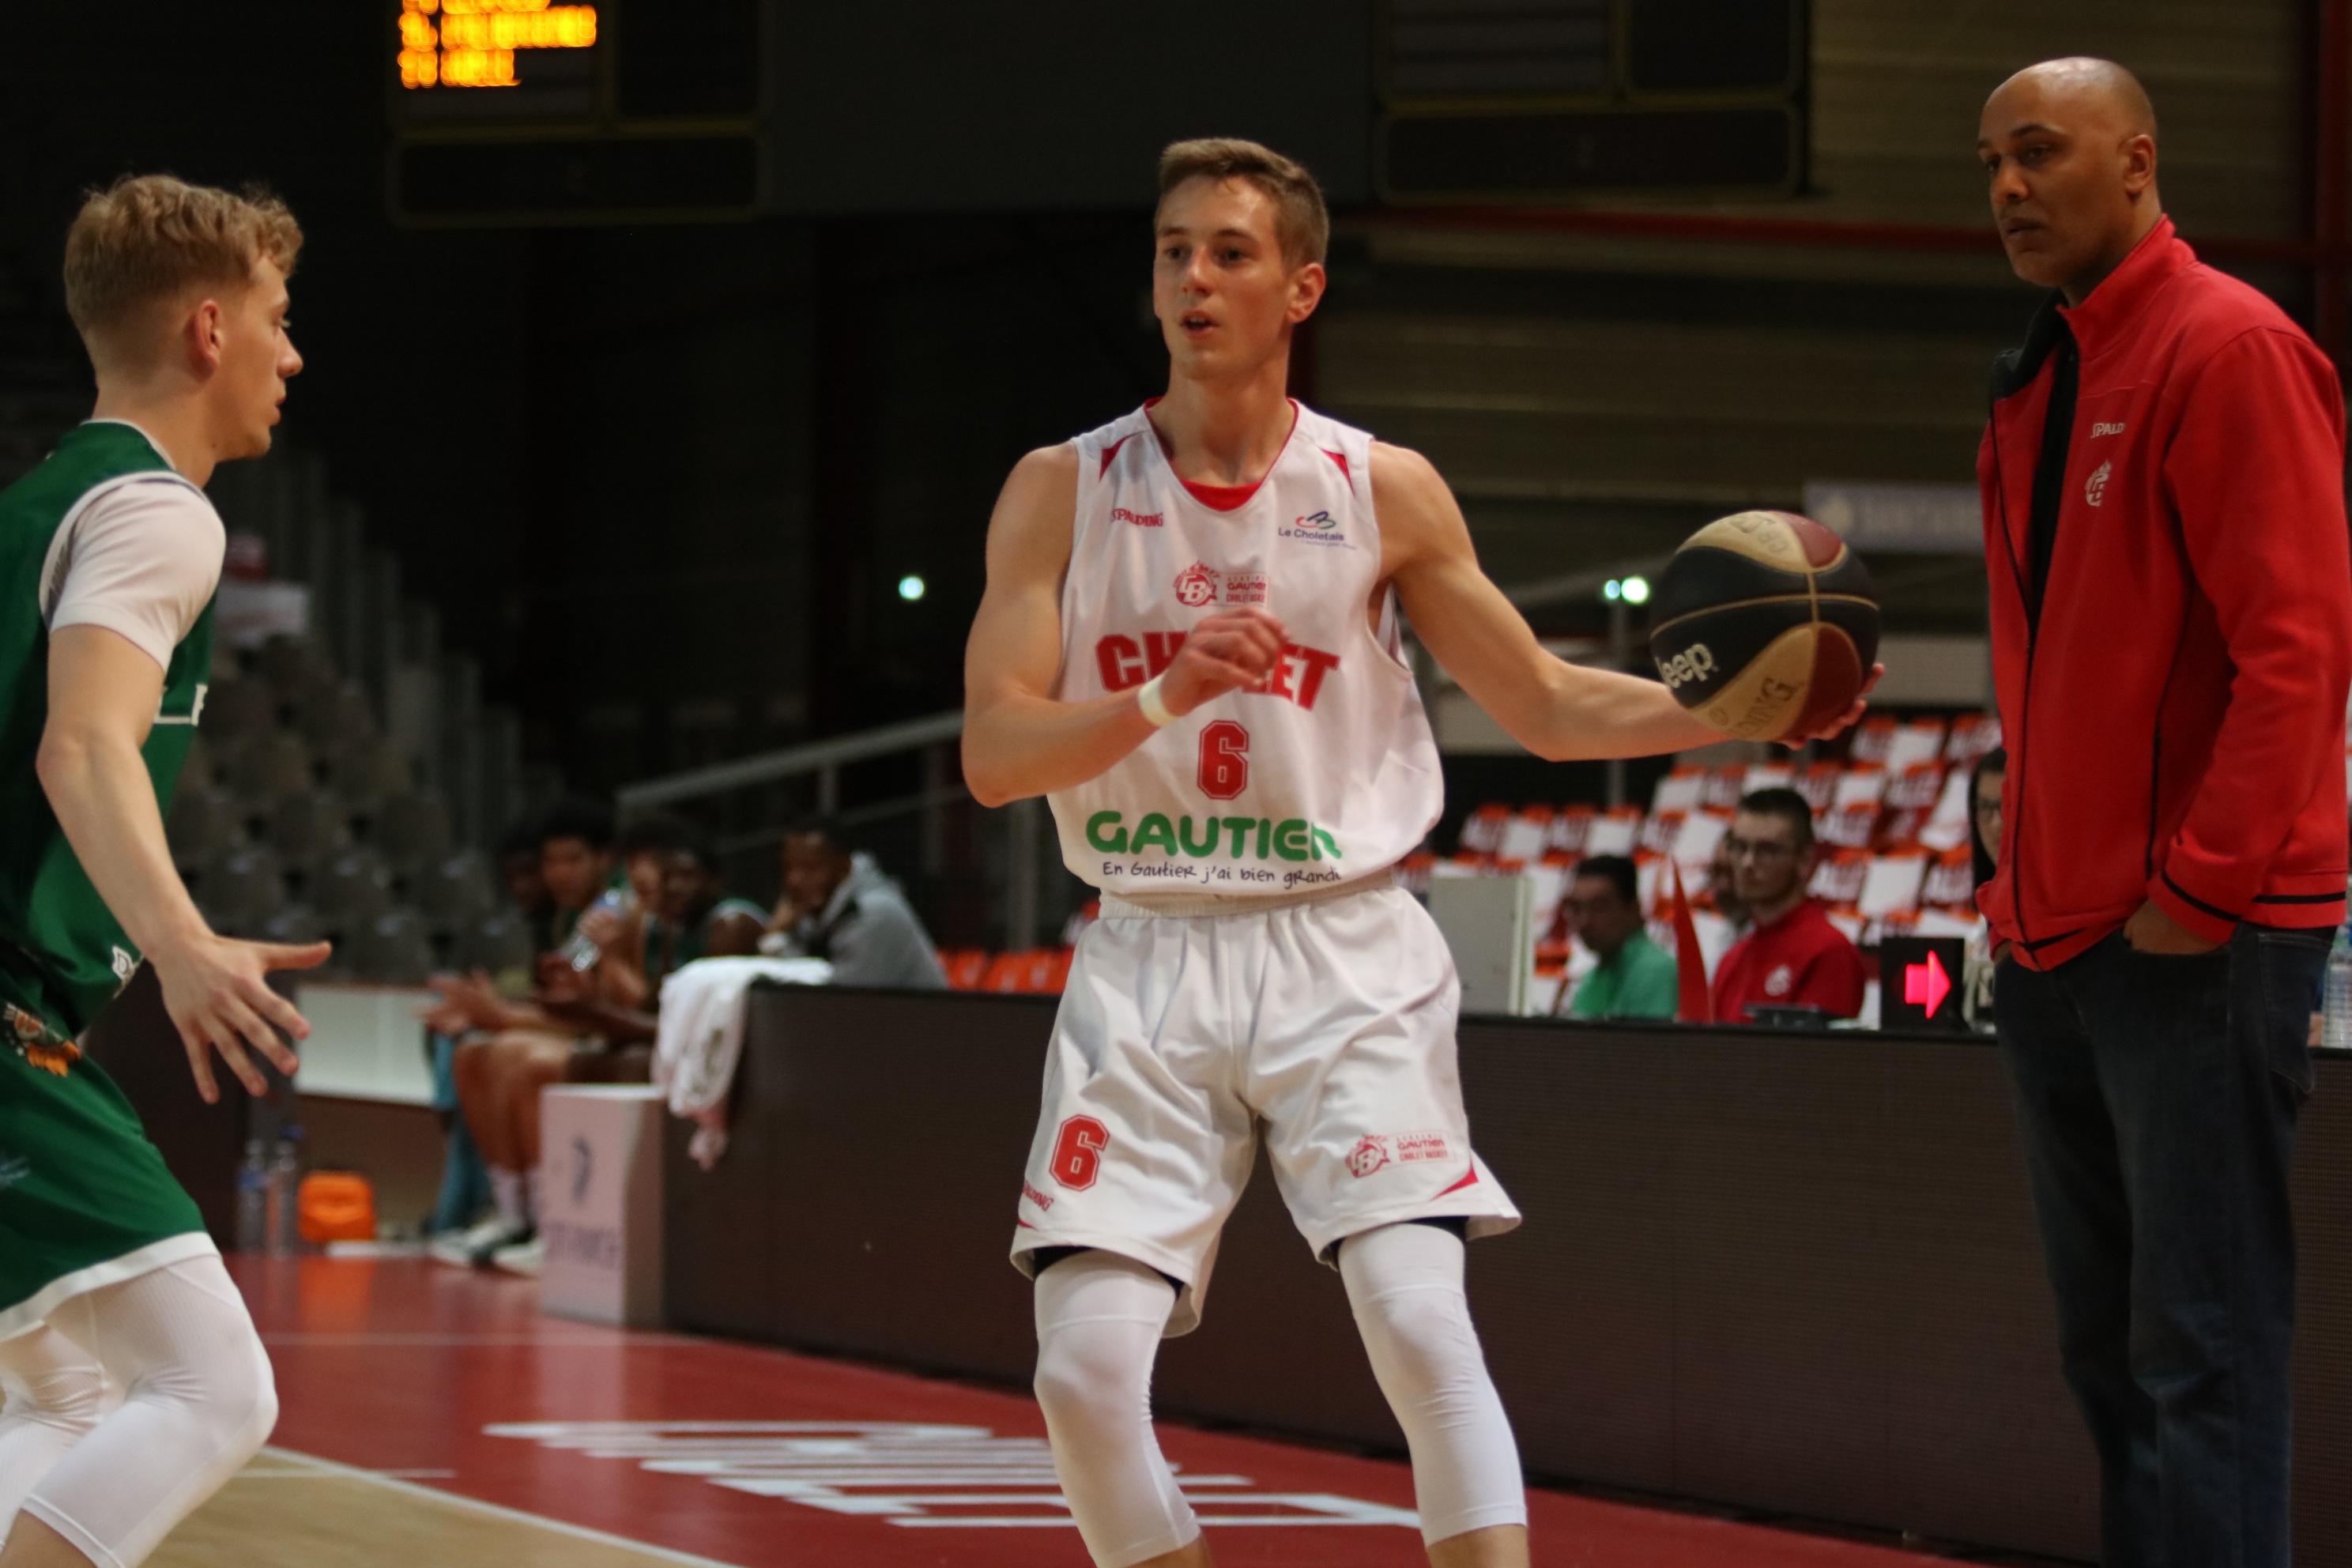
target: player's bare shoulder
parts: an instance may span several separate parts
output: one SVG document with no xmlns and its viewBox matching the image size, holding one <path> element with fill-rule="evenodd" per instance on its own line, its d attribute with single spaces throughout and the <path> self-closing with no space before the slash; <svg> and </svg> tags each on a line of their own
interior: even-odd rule
<svg viewBox="0 0 2352 1568">
<path fill-rule="evenodd" d="M 1467 527 L 1453 493 L 1435 466 L 1417 450 L 1376 440 L 1370 444 L 1370 483 L 1382 547 L 1384 581 L 1409 565 L 1434 554 L 1446 553 L 1467 542 Z"/>
<path fill-rule="evenodd" d="M 1076 442 L 1067 441 L 1028 452 L 1014 466 L 1003 487 L 990 523 L 988 551 L 992 578 L 1004 572 L 1022 576 L 1046 571 L 1057 578 L 1070 558 L 1075 526 L 1080 458 Z"/>
</svg>

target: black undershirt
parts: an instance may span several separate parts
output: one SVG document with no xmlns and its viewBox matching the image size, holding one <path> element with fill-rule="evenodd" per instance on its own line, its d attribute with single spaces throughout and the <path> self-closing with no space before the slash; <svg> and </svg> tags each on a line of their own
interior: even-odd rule
<svg viewBox="0 0 2352 1568">
<path fill-rule="evenodd" d="M 2045 599 L 2057 533 L 2078 396 L 2079 358 L 2077 345 L 2062 317 L 2059 323 L 2060 341 L 2054 352 L 2052 385 L 2033 481 L 2029 527 L 2031 594 L 2026 608 L 2030 626 L 2038 631 L 2039 617 Z"/>
</svg>

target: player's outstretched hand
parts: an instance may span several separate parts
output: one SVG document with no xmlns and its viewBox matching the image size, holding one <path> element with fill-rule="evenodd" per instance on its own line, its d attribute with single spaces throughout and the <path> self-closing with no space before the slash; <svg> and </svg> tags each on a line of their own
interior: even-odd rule
<svg viewBox="0 0 2352 1568">
<path fill-rule="evenodd" d="M 1868 698 L 1885 672 L 1884 664 L 1874 664 L 1855 700 L 1847 710 L 1833 721 L 1808 734 L 1786 736 L 1781 743 L 1793 749 L 1809 742 L 1831 740 L 1859 722 L 1868 709 Z"/>
<path fill-rule="evenodd" d="M 1244 607 L 1217 612 L 1196 623 L 1161 679 L 1161 699 L 1170 711 L 1180 716 L 1229 691 L 1255 684 L 1265 677 L 1281 656 L 1286 636 L 1280 621 L 1261 608 Z"/>
<path fill-rule="evenodd" d="M 245 1052 L 247 1045 L 289 1075 L 298 1068 L 297 1055 L 279 1038 L 278 1030 L 298 1038 L 307 1037 L 310 1027 L 291 1003 L 267 986 L 266 975 L 273 971 L 312 968 L 326 961 L 332 950 L 328 942 L 294 946 L 244 942 L 206 932 L 184 947 L 149 955 L 156 969 L 165 1006 L 183 1040 L 200 1094 L 206 1103 L 217 1103 L 219 1092 L 208 1054 L 215 1049 L 248 1091 L 259 1096 L 268 1093 L 268 1081 Z"/>
</svg>

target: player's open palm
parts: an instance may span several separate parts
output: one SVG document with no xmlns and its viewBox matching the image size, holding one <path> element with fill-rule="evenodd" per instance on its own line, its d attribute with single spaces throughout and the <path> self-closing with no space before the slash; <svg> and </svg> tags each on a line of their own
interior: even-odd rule
<svg viewBox="0 0 2352 1568">
<path fill-rule="evenodd" d="M 1229 691 L 1255 685 L 1266 676 L 1282 655 L 1286 637 L 1281 622 L 1271 614 L 1255 607 L 1241 607 L 1209 615 L 1194 626 L 1161 679 L 1161 700 L 1171 713 L 1181 715 Z"/>
<path fill-rule="evenodd" d="M 331 955 L 331 945 L 324 942 L 297 946 L 245 942 L 206 932 L 185 947 L 150 956 L 156 968 L 165 1007 L 182 1038 L 202 1098 L 209 1104 L 219 1099 L 209 1052 L 215 1050 L 247 1089 L 257 1095 L 267 1094 L 268 1081 L 246 1052 L 248 1046 L 289 1075 L 296 1069 L 299 1058 L 279 1037 L 279 1030 L 297 1038 L 308 1037 L 309 1026 L 293 1005 L 267 985 L 269 972 L 314 968 Z"/>
</svg>

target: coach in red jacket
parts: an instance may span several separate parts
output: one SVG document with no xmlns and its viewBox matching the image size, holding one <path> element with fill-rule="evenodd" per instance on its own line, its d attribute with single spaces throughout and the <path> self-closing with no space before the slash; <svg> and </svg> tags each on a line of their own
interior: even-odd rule
<svg viewBox="0 0 2352 1568">
<path fill-rule="evenodd" d="M 1986 519 L 1995 676 L 2009 754 L 2000 863 L 1979 899 L 2002 944 L 1995 996 L 2059 1318 L 2063 1369 L 2087 1419 L 2103 1470 L 2104 1563 L 2286 1568 L 2294 1255 L 2287 1179 L 2297 1109 L 2313 1082 L 2306 1041 L 2347 882 L 2345 712 L 2352 668 L 2352 571 L 2344 500 L 2344 398 L 2334 367 L 2263 294 L 2200 263 L 2160 213 L 2154 117 L 2137 80 L 2110 62 L 2076 59 L 2040 64 L 2006 82 L 1987 103 L 1979 146 L 2001 238 L 2019 276 L 2057 291 L 1999 368 L 1979 469 Z"/>
</svg>

